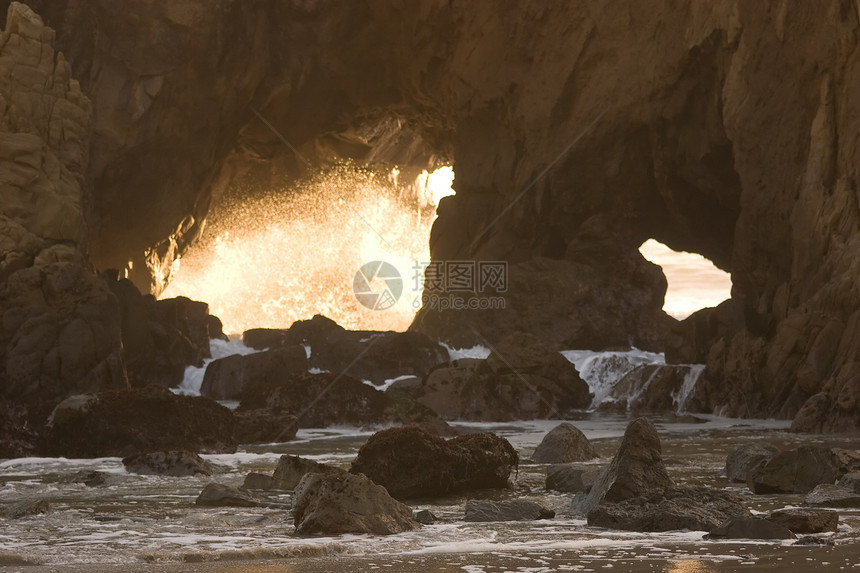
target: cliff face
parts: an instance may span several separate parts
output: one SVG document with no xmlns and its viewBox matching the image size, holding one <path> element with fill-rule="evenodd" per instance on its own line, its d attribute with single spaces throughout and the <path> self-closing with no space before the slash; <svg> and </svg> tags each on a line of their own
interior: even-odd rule
<svg viewBox="0 0 860 573">
<path fill-rule="evenodd" d="M 800 428 L 852 429 L 860 422 L 854 396 L 859 377 L 860 295 L 856 286 L 860 213 L 857 194 L 860 64 L 858 49 L 860 2 L 848 0 L 802 3 L 785 1 L 497 2 L 386 1 L 293 3 L 186 0 L 160 3 L 99 0 L 34 0 L 93 103 L 92 132 L 84 181 L 92 182 L 92 214 L 84 213 L 89 251 L 96 268 L 127 267 L 138 286 L 158 293 L 174 259 L 200 231 L 213 196 L 240 180 L 277 181 L 301 175 L 307 168 L 255 114 L 257 110 L 316 167 L 346 157 L 419 169 L 454 161 L 457 195 L 443 200 L 430 242 L 434 260 L 507 261 L 510 278 L 505 311 L 421 311 L 413 327 L 455 342 L 497 340 L 510 330 L 527 330 L 569 347 L 604 347 L 626 343 L 659 348 L 668 331 L 669 357 L 707 361 L 708 370 L 698 403 L 730 415 L 796 415 Z M 702 253 L 733 275 L 732 303 L 676 324 L 660 311 L 666 280 L 637 253 L 638 245 L 652 236 L 675 249 Z"/>
</svg>

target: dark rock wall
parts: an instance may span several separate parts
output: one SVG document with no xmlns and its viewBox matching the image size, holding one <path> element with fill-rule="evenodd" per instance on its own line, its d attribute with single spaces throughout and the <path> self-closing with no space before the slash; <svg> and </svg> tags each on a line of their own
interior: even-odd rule
<svg viewBox="0 0 860 573">
<path fill-rule="evenodd" d="M 388 1 L 299 3 L 189 0 L 159 3 L 100 0 L 33 0 L 33 5 L 57 31 L 57 41 L 93 105 L 87 178 L 93 185 L 88 247 L 96 268 L 131 266 L 129 275 L 143 290 L 161 291 L 172 261 L 199 233 L 212 199 L 242 178 L 264 182 L 301 176 L 307 168 L 252 112 L 256 108 L 316 167 L 344 158 L 400 164 L 415 170 L 454 160 L 457 196 L 443 200 L 431 239 L 433 259 L 508 260 L 511 278 L 505 312 L 420 312 L 414 328 L 452 340 L 473 330 L 492 342 L 514 329 L 536 332 L 566 346 L 603 347 L 627 343 L 658 349 L 666 331 L 685 332 L 660 311 L 666 282 L 636 251 L 651 236 L 678 250 L 698 251 L 732 274 L 738 319 L 711 332 L 696 329 L 695 348 L 707 349 L 706 404 L 726 414 L 794 416 L 812 396 L 802 428 L 849 429 L 856 427 L 857 339 L 860 334 L 857 169 L 860 164 L 858 2 L 849 0 L 742 2 L 647 1 L 602 3 Z"/>
</svg>

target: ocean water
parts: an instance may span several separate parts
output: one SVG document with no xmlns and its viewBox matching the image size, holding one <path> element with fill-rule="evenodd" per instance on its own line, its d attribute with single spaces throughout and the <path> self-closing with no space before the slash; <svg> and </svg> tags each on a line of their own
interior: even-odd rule
<svg viewBox="0 0 860 573">
<path fill-rule="evenodd" d="M 47 512 L 15 519 L 0 518 L 0 565 L 19 568 L 41 564 L 49 570 L 60 567 L 141 566 L 239 562 L 290 563 L 299 571 L 341 570 L 339 563 L 352 563 L 357 570 L 424 571 L 598 571 L 625 564 L 621 570 L 708 571 L 736 567 L 769 570 L 840 567 L 860 567 L 860 510 L 842 509 L 835 547 L 793 547 L 790 542 L 704 541 L 700 530 L 652 533 L 613 531 L 588 526 L 571 508 L 572 495 L 544 490 L 546 466 L 528 461 L 543 436 L 563 420 L 536 420 L 499 423 L 454 422 L 461 432 L 491 431 L 508 439 L 520 454 L 521 464 L 512 479 L 513 489 L 475 492 L 470 496 L 499 499 L 525 497 L 556 511 L 555 519 L 512 523 L 467 523 L 462 519 L 469 494 L 409 502 L 413 509 L 430 509 L 441 521 L 413 532 L 383 537 L 356 535 L 307 538 L 296 537 L 289 509 L 197 507 L 194 501 L 209 481 L 239 487 L 248 472 L 272 472 L 281 454 L 294 454 L 347 468 L 360 447 L 377 428 L 303 428 L 292 442 L 243 446 L 235 454 L 203 455 L 217 470 L 212 477 L 141 476 L 126 472 L 119 458 L 82 459 L 34 458 L 0 460 L 0 510 L 25 500 L 42 500 L 50 506 Z M 805 444 L 827 445 L 858 449 L 860 441 L 852 437 L 827 437 L 791 434 L 786 420 L 740 420 L 701 415 L 699 420 L 656 418 L 668 471 L 677 483 L 707 484 L 737 492 L 745 497 L 751 510 L 762 512 L 803 503 L 800 495 L 754 496 L 743 484 L 728 483 L 723 474 L 726 453 L 739 444 L 764 439 L 784 448 Z M 663 362 L 662 355 L 635 350 L 609 353 L 564 351 L 595 393 L 595 403 L 606 397 L 614 382 L 637 365 Z M 630 419 L 625 415 L 590 412 L 579 413 L 570 419 L 591 440 L 601 457 L 592 463 L 597 466 L 608 464 Z M 213 342 L 213 358 L 254 351 L 237 342 Z M 106 483 L 92 488 L 69 478 L 82 471 L 103 471 Z M 198 394 L 203 369 L 189 369 L 180 393 Z M 450 350 L 452 357 L 484 357 L 490 352 L 485 348 Z M 679 410 L 698 376 L 693 367 L 688 382 L 678 391 Z M 265 499 L 289 507 L 291 494 L 283 492 Z"/>
</svg>

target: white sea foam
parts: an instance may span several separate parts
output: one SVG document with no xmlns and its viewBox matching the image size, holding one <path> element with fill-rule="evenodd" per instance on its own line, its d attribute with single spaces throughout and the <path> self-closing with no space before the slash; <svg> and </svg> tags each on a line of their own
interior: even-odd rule
<svg viewBox="0 0 860 573">
<path fill-rule="evenodd" d="M 477 345 L 470 348 L 455 348 L 443 343 L 442 344 L 448 351 L 450 360 L 452 361 L 464 358 L 469 358 L 484 359 L 488 358 L 491 353 L 490 349 L 481 345 Z"/>
</svg>

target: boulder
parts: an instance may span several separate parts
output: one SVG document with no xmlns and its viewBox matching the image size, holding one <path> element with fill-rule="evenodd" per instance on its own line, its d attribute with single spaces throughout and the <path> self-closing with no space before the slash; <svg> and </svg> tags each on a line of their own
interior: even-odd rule
<svg viewBox="0 0 860 573">
<path fill-rule="evenodd" d="M 648 418 L 639 418 L 628 425 L 618 451 L 609 466 L 605 469 L 587 494 L 574 502 L 574 510 L 586 514 L 589 525 L 618 529 L 641 531 L 664 531 L 678 529 L 710 530 L 732 516 L 749 515 L 741 497 L 735 494 L 700 486 L 676 486 L 668 475 L 662 458 L 660 440 L 653 423 Z"/>
<path fill-rule="evenodd" d="M 506 420 L 560 418 L 574 410 L 589 408 L 592 398 L 587 383 L 581 379 L 575 367 L 554 348 L 548 345 L 535 336 L 522 333 L 513 333 L 498 343 L 493 353 L 485 360 L 460 360 L 453 364 L 434 370 L 423 381 L 415 397 L 447 420 L 506 421 Z"/>
<path fill-rule="evenodd" d="M 245 477 L 241 489 L 246 490 L 268 490 L 273 489 L 273 478 L 269 475 L 256 472 L 250 472 Z"/>
<path fill-rule="evenodd" d="M 652 491 L 614 503 L 604 502 L 587 513 L 587 525 L 628 531 L 655 532 L 685 529 L 700 531 L 710 531 L 732 516 L 748 516 L 749 512 L 745 506 L 743 498 L 736 494 L 702 486 L 675 486 L 662 491 Z"/>
<path fill-rule="evenodd" d="M 841 448 L 832 448 L 832 451 L 837 458 L 838 468 L 838 477 L 840 478 L 849 473 L 860 472 L 860 451 Z"/>
<path fill-rule="evenodd" d="M 282 455 L 273 473 L 271 488 L 283 490 L 294 490 L 303 477 L 309 473 L 337 473 L 345 471 L 339 468 L 296 456 L 294 455 Z"/>
<path fill-rule="evenodd" d="M 547 467 L 545 486 L 547 490 L 551 490 L 568 493 L 573 493 L 588 492 L 593 486 L 595 482 L 600 476 L 603 469 L 592 466 L 584 466 L 572 464 L 558 464 Z"/>
<path fill-rule="evenodd" d="M 719 526 L 710 530 L 707 537 L 712 538 L 737 539 L 761 539 L 765 540 L 776 539 L 792 539 L 796 536 L 785 526 L 765 518 L 749 516 L 737 516 L 731 517 Z"/>
<path fill-rule="evenodd" d="M 597 480 L 591 490 L 578 506 L 583 513 L 588 514 L 603 502 L 615 503 L 649 494 L 658 494 L 674 485 L 666 470 L 662 457 L 660 439 L 652 422 L 647 418 L 638 418 L 629 424 L 622 439 L 619 449 L 612 461 Z"/>
<path fill-rule="evenodd" d="M 532 455 L 532 461 L 539 463 L 545 463 L 560 464 L 572 462 L 586 461 L 599 457 L 591 444 L 583 433 L 573 425 L 567 422 L 563 422 L 546 434 Z"/>
<path fill-rule="evenodd" d="M 298 419 L 300 427 L 325 427 L 333 425 L 360 426 L 384 423 L 387 404 L 385 394 L 350 376 L 325 373 L 298 372 L 287 376 L 277 385 L 253 385 L 244 389 L 237 412 L 242 412 L 265 408 L 277 412 L 294 416 Z"/>
<path fill-rule="evenodd" d="M 29 420 L 29 414 L 24 404 L 0 396 L 0 459 L 20 458 L 29 456 L 37 451 L 39 438 L 37 433 L 33 428 Z"/>
<path fill-rule="evenodd" d="M 234 423 L 233 412 L 208 398 L 176 395 L 162 385 L 151 385 L 144 388 L 104 392 L 96 395 L 74 397 L 65 401 L 55 409 L 44 437 L 44 450 L 48 455 L 71 457 L 127 456 L 137 452 L 158 449 L 180 449 L 210 453 L 235 452 Z"/>
<path fill-rule="evenodd" d="M 797 449 L 781 452 L 769 460 L 762 460 L 748 470 L 747 483 L 750 490 L 757 494 L 782 493 L 807 493 L 819 484 L 833 484 L 837 478 L 838 464 L 836 456 L 830 449 L 813 446 L 802 446 Z"/>
<path fill-rule="evenodd" d="M 209 483 L 204 488 L 196 499 L 195 504 L 200 506 L 221 507 L 258 507 L 265 504 L 262 501 L 245 491 L 232 487 L 216 483 Z"/>
<path fill-rule="evenodd" d="M 183 477 L 197 475 L 213 475 L 212 467 L 196 453 L 186 450 L 158 450 L 134 454 L 130 456 L 123 458 L 122 462 L 127 472 L 143 475 L 163 475 L 177 477 Z"/>
<path fill-rule="evenodd" d="M 747 479 L 748 470 L 763 461 L 768 461 L 780 453 L 780 449 L 773 445 L 763 441 L 759 441 L 753 443 L 740 445 L 733 449 L 728 455 L 726 461 L 726 475 L 728 480 L 738 482 L 742 482 L 746 483 Z"/>
<path fill-rule="evenodd" d="M 60 475 L 57 480 L 58 483 L 81 483 L 89 487 L 96 487 L 104 485 L 108 482 L 110 475 L 100 471 L 94 470 L 80 470 L 71 474 Z"/>
<path fill-rule="evenodd" d="M 447 437 L 456 436 L 458 432 L 429 407 L 415 400 L 413 388 L 401 387 L 389 387 L 385 392 L 386 405 L 384 413 L 385 419 L 395 424 L 407 426 L 417 426 L 431 433 Z"/>
<path fill-rule="evenodd" d="M 796 534 L 810 534 L 832 532 L 836 532 L 839 519 L 839 514 L 835 511 L 823 509 L 805 508 L 790 508 L 772 511 L 767 519 L 784 527 Z"/>
<path fill-rule="evenodd" d="M 245 444 L 272 443 L 286 442 L 295 438 L 299 428 L 298 419 L 290 414 L 260 408 L 262 409 L 247 410 L 234 412 L 235 424 L 235 436 L 238 443 Z"/>
<path fill-rule="evenodd" d="M 424 509 L 415 512 L 414 516 L 415 520 L 424 525 L 432 525 L 438 521 L 438 517 L 429 510 Z"/>
<path fill-rule="evenodd" d="M 841 487 L 851 490 L 855 492 L 860 493 L 860 472 L 853 472 L 851 473 L 846 473 L 839 479 L 838 484 Z"/>
<path fill-rule="evenodd" d="M 610 405 L 613 410 L 628 411 L 638 414 L 650 413 L 655 414 L 673 414 L 686 408 L 688 399 L 694 392 L 699 377 L 704 369 L 703 365 L 677 364 L 647 364 L 637 366 L 614 384 L 609 394 L 609 401 L 603 403 Z"/>
<path fill-rule="evenodd" d="M 306 474 L 296 488 L 293 500 L 293 514 L 297 535 L 325 535 L 358 534 L 387 535 L 416 529 L 421 526 L 413 517 L 409 507 L 391 497 L 384 487 L 374 483 L 364 475 L 356 475 L 343 472 L 321 474 L 317 473 Z"/>
<path fill-rule="evenodd" d="M 467 434 L 446 440 L 416 427 L 404 427 L 384 430 L 376 433 L 361 447 L 350 471 L 363 474 L 387 489 L 392 496 L 399 499 L 439 496 L 452 493 L 481 489 L 509 487 L 509 475 L 518 465 L 518 454 L 508 441 L 490 433 Z"/>
<path fill-rule="evenodd" d="M 556 513 L 533 501 L 524 499 L 511 499 L 502 501 L 482 500 L 467 500 L 465 507 L 465 515 L 464 520 L 470 522 L 530 521 L 541 519 L 552 519 Z"/>
<path fill-rule="evenodd" d="M 215 360 L 207 366 L 199 393 L 217 400 L 237 400 L 241 398 L 243 390 L 249 386 L 269 386 L 287 383 L 291 374 L 308 372 L 309 366 L 305 349 L 297 344 L 246 355 L 233 355 Z"/>
<path fill-rule="evenodd" d="M 298 344 L 305 344 L 310 346 L 332 334 L 342 333 L 346 330 L 330 318 L 317 314 L 310 319 L 295 321 L 289 329 L 278 329 L 256 328 L 245 331 L 242 336 L 243 341 L 247 346 L 260 350 Z"/>
<path fill-rule="evenodd" d="M 805 496 L 804 503 L 813 506 L 820 506 L 854 508 L 860 507 L 860 494 L 851 489 L 832 484 L 819 484 Z"/>
</svg>

